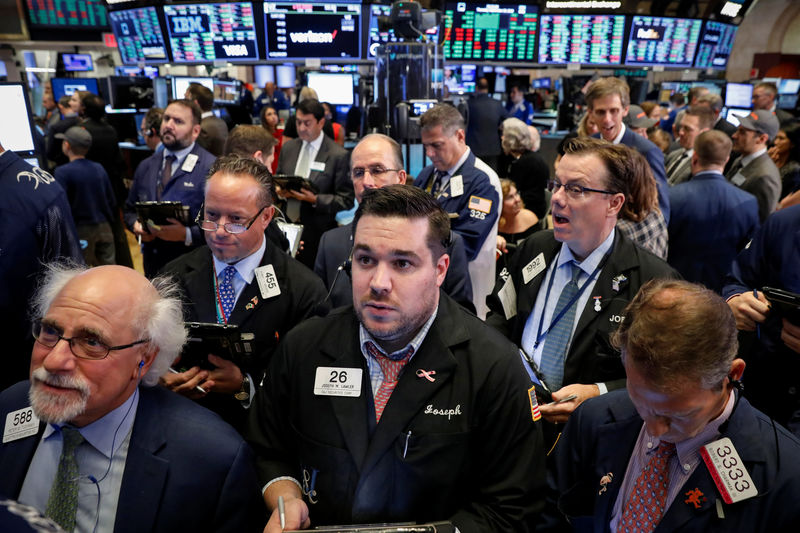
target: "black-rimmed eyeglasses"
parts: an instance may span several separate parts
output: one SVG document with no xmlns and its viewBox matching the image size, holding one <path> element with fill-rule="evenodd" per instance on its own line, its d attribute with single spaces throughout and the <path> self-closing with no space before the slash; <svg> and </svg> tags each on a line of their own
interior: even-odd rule
<svg viewBox="0 0 800 533">
<path fill-rule="evenodd" d="M 575 184 L 563 184 L 555 180 L 548 180 L 548 189 L 554 194 L 562 187 L 564 187 L 565 193 L 569 198 L 578 199 L 583 198 L 586 192 L 592 192 L 612 195 L 617 193 L 610 191 L 591 188 Z"/>
<path fill-rule="evenodd" d="M 48 348 L 54 348 L 61 339 L 68 342 L 71 351 L 76 357 L 84 359 L 99 360 L 107 357 L 110 351 L 114 351 L 126 349 L 144 343 L 149 342 L 149 339 L 142 339 L 128 344 L 115 346 L 109 346 L 97 338 L 90 335 L 82 336 L 76 336 L 71 338 L 63 337 L 61 329 L 40 319 L 34 322 L 32 331 L 33 335 L 37 342 Z"/>
<path fill-rule="evenodd" d="M 351 169 L 351 177 L 354 179 L 363 179 L 366 172 L 369 172 L 373 177 L 378 178 L 389 172 L 397 172 L 403 169 L 396 169 L 386 168 L 380 165 L 373 165 L 366 167 L 355 167 Z"/>
</svg>

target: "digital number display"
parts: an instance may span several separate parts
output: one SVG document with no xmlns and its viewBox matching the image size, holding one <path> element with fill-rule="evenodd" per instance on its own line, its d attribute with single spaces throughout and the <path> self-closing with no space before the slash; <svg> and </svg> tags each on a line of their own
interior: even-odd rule
<svg viewBox="0 0 800 533">
<path fill-rule="evenodd" d="M 706 21 L 704 26 L 702 35 L 698 46 L 697 55 L 695 61 L 695 67 L 702 68 L 725 69 L 732 50 L 735 37 L 736 36 L 737 26 L 713 21 Z"/>
<path fill-rule="evenodd" d="M 110 12 L 111 27 L 116 38 L 118 47 L 123 63 L 128 64 L 136 64 L 142 62 L 167 62 L 168 59 L 162 30 L 158 20 L 156 9 L 151 7 Z"/>
<path fill-rule="evenodd" d="M 461 60 L 475 60 L 536 61 L 535 47 L 538 19 L 538 7 L 533 5 L 521 5 L 482 4 L 459 2 L 446 4 L 444 28 L 444 59 Z"/>
<path fill-rule="evenodd" d="M 625 15 L 553 15 L 543 14 L 541 18 L 541 25 L 539 43 L 539 63 L 548 64 L 560 64 L 575 63 L 597 65 L 621 65 L 625 30 Z"/>
<path fill-rule="evenodd" d="M 258 59 L 258 55 L 254 17 L 252 3 L 238 3 L 165 5 L 164 11 L 173 58 L 175 63 L 212 62 L 216 60 L 237 61 L 250 61 Z"/>
<path fill-rule="evenodd" d="M 361 5 L 354 3 L 310 3 L 300 4 L 288 2 L 269 2 L 264 5 L 267 48 L 267 55 L 269 59 L 300 58 L 346 58 L 361 59 Z"/>
<path fill-rule="evenodd" d="M 108 17 L 107 10 L 103 2 L 98 0 L 26 0 L 29 22 L 33 27 L 46 27 L 92 29 L 106 29 L 108 25 Z"/>
<path fill-rule="evenodd" d="M 702 24 L 700 19 L 673 18 L 645 16 L 634 16 L 627 50 L 626 65 L 659 65 L 675 67 L 692 67 Z"/>
</svg>

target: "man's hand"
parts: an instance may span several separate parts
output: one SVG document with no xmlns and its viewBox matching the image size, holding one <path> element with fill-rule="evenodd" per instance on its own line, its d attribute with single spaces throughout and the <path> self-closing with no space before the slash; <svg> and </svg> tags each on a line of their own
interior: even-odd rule
<svg viewBox="0 0 800 533">
<path fill-rule="evenodd" d="M 797 353 L 800 353 L 800 326 L 793 324 L 785 318 L 782 320 L 783 326 L 781 333 L 781 339 L 787 347 Z"/>
<path fill-rule="evenodd" d="M 275 191 L 276 193 L 279 197 L 284 199 L 291 198 L 291 192 L 289 189 L 285 189 L 279 186 L 280 185 L 275 185 Z"/>
<path fill-rule="evenodd" d="M 186 241 L 186 227 L 177 220 L 172 218 L 166 220 L 170 223 L 159 226 L 150 226 L 151 230 L 155 228 L 155 236 L 165 241 L 182 242 Z"/>
<path fill-rule="evenodd" d="M 727 302 L 733 313 L 736 321 L 736 328 L 742 331 L 755 331 L 756 325 L 764 322 L 770 310 L 768 300 L 764 297 L 763 293 L 758 292 L 758 298 L 755 297 L 752 292 L 745 292 L 730 298 Z"/>
<path fill-rule="evenodd" d="M 208 354 L 208 359 L 216 368 L 207 373 L 211 389 L 214 392 L 225 394 L 234 394 L 240 390 L 243 378 L 243 374 L 237 365 L 230 361 L 212 354 Z M 204 389 L 209 390 L 205 384 L 201 385 Z"/>
<path fill-rule="evenodd" d="M 191 399 L 198 399 L 205 396 L 209 390 L 205 384 L 210 383 L 213 387 L 213 382 L 207 381 L 210 373 L 206 370 L 202 370 L 198 367 L 194 367 L 182 373 L 167 373 L 161 376 L 159 380 L 162 385 L 175 392 L 185 396 Z M 206 391 L 206 393 L 202 393 L 195 388 L 201 384 Z"/>
<path fill-rule="evenodd" d="M 133 229 L 133 233 L 139 237 L 142 242 L 149 242 L 155 239 L 155 236 L 145 230 L 140 221 L 134 221 Z"/>
<path fill-rule="evenodd" d="M 575 394 L 577 398 L 558 404 L 548 404 L 540 405 L 540 411 L 543 417 L 548 421 L 552 423 L 565 423 L 568 419 L 569 415 L 582 403 L 587 399 L 598 396 L 600 394 L 598 386 L 594 384 L 588 385 L 574 384 L 563 387 L 551 394 L 554 402 Z"/>
<path fill-rule="evenodd" d="M 284 497 L 285 505 L 285 530 L 309 529 L 310 525 L 309 511 L 306 504 L 301 498 L 293 497 Z M 263 533 L 279 533 L 283 531 L 281 527 L 279 511 L 277 506 L 273 511 Z"/>
<path fill-rule="evenodd" d="M 315 205 L 317 201 L 317 195 L 311 191 L 304 188 L 299 191 L 288 191 L 288 197 L 296 199 L 302 201 L 310 203 L 313 205 Z"/>
<path fill-rule="evenodd" d="M 503 253 L 508 253 L 508 251 L 506 247 L 507 243 L 506 239 L 503 237 L 499 235 L 497 235 L 497 241 L 496 246 L 497 250 L 498 250 Z"/>
</svg>

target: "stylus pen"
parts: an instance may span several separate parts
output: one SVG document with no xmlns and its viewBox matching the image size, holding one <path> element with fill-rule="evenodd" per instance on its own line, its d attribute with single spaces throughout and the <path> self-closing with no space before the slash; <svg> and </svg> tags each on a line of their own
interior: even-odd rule
<svg viewBox="0 0 800 533">
<path fill-rule="evenodd" d="M 204 394 L 205 394 L 208 392 L 200 386 L 198 385 L 199 386 L 195 386 L 195 390 Z M 179 372 L 173 368 L 171 367 L 170 366 L 169 371 L 174 374 L 179 374 Z"/>
<path fill-rule="evenodd" d="M 285 528 L 285 508 L 283 496 L 278 496 L 278 507 L 281 529 L 284 530 Z"/>
</svg>

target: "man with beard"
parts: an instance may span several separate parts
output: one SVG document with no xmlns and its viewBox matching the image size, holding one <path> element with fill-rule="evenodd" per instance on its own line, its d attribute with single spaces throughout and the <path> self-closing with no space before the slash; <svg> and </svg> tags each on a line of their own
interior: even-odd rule
<svg viewBox="0 0 800 533">
<path fill-rule="evenodd" d="M 180 350 L 186 337 L 175 287 L 161 279 L 150 282 L 133 270 L 122 266 L 104 266 L 89 270 L 51 266 L 33 302 L 34 338 L 29 381 L 20 382 L 0 394 L 0 420 L 4 421 L 3 442 L 0 447 L 0 498 L 14 498 L 41 511 L 68 531 L 140 532 L 145 531 L 254 531 L 264 523 L 264 506 L 259 497 L 250 449 L 232 428 L 202 408 L 155 385 Z"/>
<path fill-rule="evenodd" d="M 446 253 L 450 230 L 447 214 L 426 191 L 402 184 L 366 190 L 355 216 L 352 267 L 353 307 L 340 308 L 324 318 L 307 320 L 285 336 L 274 357 L 262 391 L 256 397 L 246 434 L 255 448 L 266 503 L 273 512 L 266 531 L 281 532 L 279 496 L 285 501 L 285 529 L 334 524 L 450 520 L 461 532 L 528 531 L 532 518 L 541 510 L 544 463 L 540 428 L 533 422 L 527 381 L 515 347 L 440 290 L 451 260 Z"/>
<path fill-rule="evenodd" d="M 178 201 L 189 208 L 189 220 L 193 220 L 199 211 L 203 200 L 203 183 L 215 157 L 195 143 L 200 133 L 201 112 L 197 104 L 188 100 L 174 100 L 167 106 L 162 117 L 160 134 L 164 148 L 140 163 L 134 175 L 134 179 L 126 204 L 125 220 L 127 225 L 141 240 L 145 275 L 152 277 L 167 263 L 202 243 L 201 232 L 196 225 L 186 226 L 175 219 L 170 219 L 170 223 L 158 225 L 138 221 L 135 206 L 136 202 L 153 201 Z"/>
</svg>

